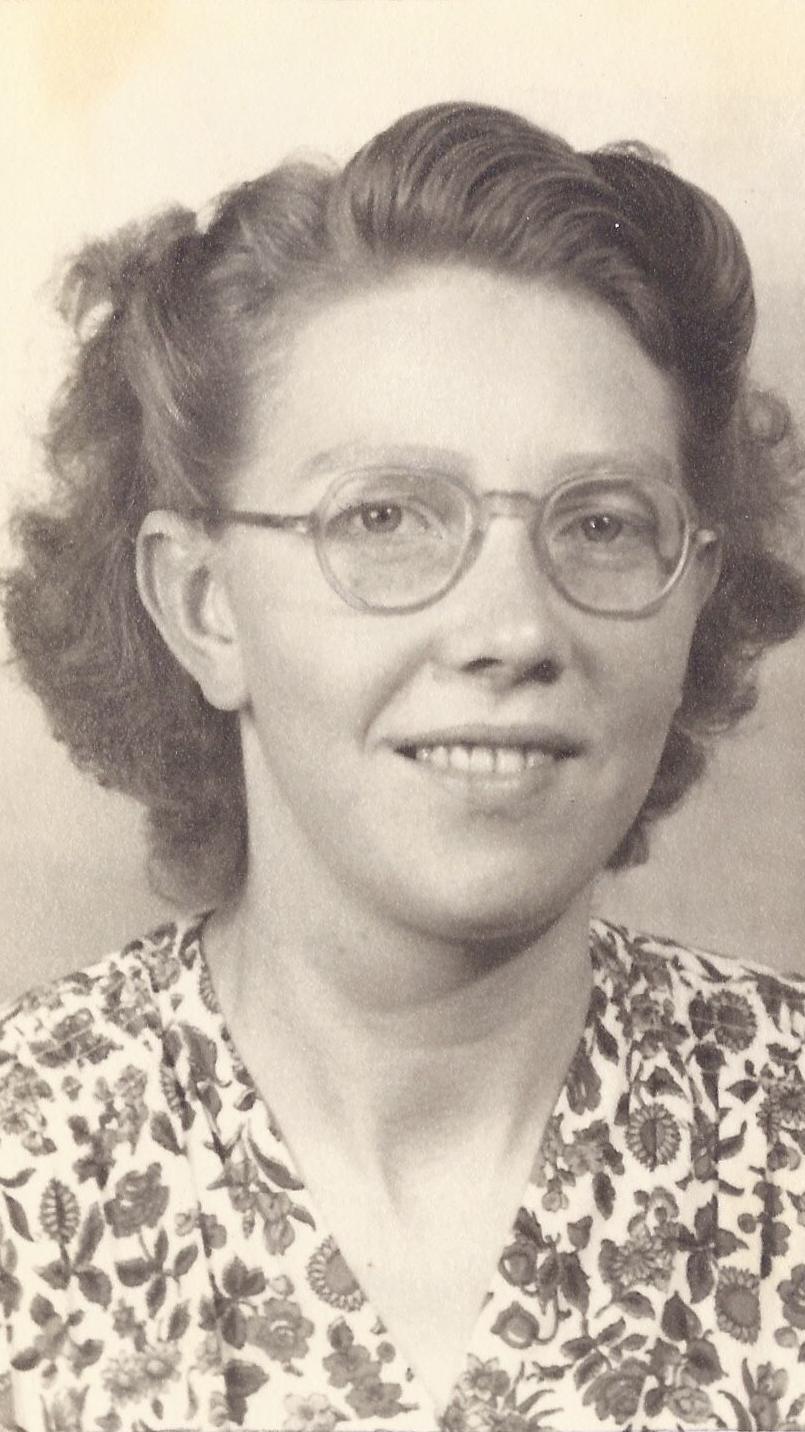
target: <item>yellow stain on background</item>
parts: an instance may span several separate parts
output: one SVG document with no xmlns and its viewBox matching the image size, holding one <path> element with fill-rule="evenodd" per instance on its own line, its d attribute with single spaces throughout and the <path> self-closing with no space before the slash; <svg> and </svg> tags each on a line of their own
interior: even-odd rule
<svg viewBox="0 0 805 1432">
<path fill-rule="evenodd" d="M 39 30 L 36 47 L 37 73 L 41 99 L 45 106 L 78 116 L 86 114 L 124 81 L 132 71 L 152 59 L 166 35 L 169 20 L 175 9 L 170 0 L 72 0 L 68 3 L 45 3 L 39 13 Z"/>
</svg>

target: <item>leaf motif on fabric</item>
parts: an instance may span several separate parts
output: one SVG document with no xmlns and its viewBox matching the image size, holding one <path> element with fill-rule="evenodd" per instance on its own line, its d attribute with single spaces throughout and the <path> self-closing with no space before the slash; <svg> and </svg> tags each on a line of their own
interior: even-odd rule
<svg viewBox="0 0 805 1432">
<path fill-rule="evenodd" d="M 23 1187 L 29 1181 L 33 1174 L 34 1168 L 28 1168 L 9 1178 L 0 1177 L 0 1188 L 6 1189 Z"/>
<path fill-rule="evenodd" d="M 237 1425 L 242 1425 L 246 1414 L 246 1399 L 260 1389 L 268 1379 L 268 1374 L 256 1364 L 240 1360 L 227 1362 L 224 1372 L 230 1414 Z"/>
<path fill-rule="evenodd" d="M 234 1299 L 248 1299 L 261 1295 L 265 1290 L 266 1283 L 264 1271 L 257 1267 L 248 1270 L 242 1259 L 236 1256 L 225 1268 L 223 1276 L 223 1287 L 228 1296 Z"/>
<path fill-rule="evenodd" d="M 88 1339 L 78 1345 L 77 1350 L 74 1356 L 76 1373 L 79 1374 L 88 1367 L 94 1365 L 100 1358 L 103 1352 L 104 1346 L 103 1342 L 97 1339 Z"/>
<path fill-rule="evenodd" d="M 122 1283 L 127 1287 L 141 1286 L 151 1278 L 154 1270 L 154 1266 L 150 1259 L 139 1257 L 133 1259 L 116 1262 L 115 1267 L 117 1275 Z"/>
<path fill-rule="evenodd" d="M 607 1367 L 607 1360 L 601 1352 L 595 1351 L 584 1360 L 574 1371 L 574 1383 L 579 1389 L 583 1386 L 593 1377 Z"/>
<path fill-rule="evenodd" d="M 304 1183 L 293 1175 L 283 1163 L 266 1155 L 253 1140 L 249 1138 L 249 1148 L 264 1175 L 279 1188 L 288 1191 L 303 1191 L 305 1187 Z"/>
<path fill-rule="evenodd" d="M 198 1256 L 198 1248 L 194 1245 L 189 1245 L 179 1250 L 176 1255 L 173 1266 L 173 1276 L 177 1278 L 184 1276 L 194 1264 Z"/>
<path fill-rule="evenodd" d="M 707 1251 L 702 1249 L 698 1249 L 689 1254 L 686 1265 L 686 1275 L 692 1302 L 700 1302 L 711 1292 L 714 1282 L 714 1278 L 711 1259 Z"/>
<path fill-rule="evenodd" d="M 662 1411 L 665 1405 L 665 1388 L 661 1386 L 650 1389 L 646 1394 L 644 1401 L 644 1407 L 646 1415 L 650 1417 L 655 1417 Z"/>
<path fill-rule="evenodd" d="M 168 1326 L 167 1337 L 169 1341 L 179 1341 L 190 1326 L 191 1319 L 187 1302 L 183 1302 L 175 1307 L 171 1314 Z"/>
<path fill-rule="evenodd" d="M 633 1317 L 654 1317 L 654 1306 L 646 1295 L 634 1290 L 629 1290 L 617 1296 L 614 1301 Z"/>
<path fill-rule="evenodd" d="M 653 1069 L 649 1078 L 646 1082 L 646 1087 L 651 1095 L 656 1098 L 658 1095 L 667 1094 L 682 1096 L 684 1091 L 680 1085 L 665 1068 L 658 1066 Z"/>
<path fill-rule="evenodd" d="M 58 1179 L 52 1178 L 43 1193 L 40 1205 L 39 1218 L 42 1229 L 48 1236 L 62 1244 L 69 1242 L 73 1237 L 78 1229 L 80 1218 L 79 1204 L 74 1193 Z"/>
<path fill-rule="evenodd" d="M 102 1269 L 92 1266 L 87 1266 L 77 1271 L 77 1279 L 80 1290 L 83 1295 L 89 1302 L 97 1304 L 104 1308 L 108 1308 L 112 1297 L 112 1284 L 110 1278 Z"/>
<path fill-rule="evenodd" d="M 589 1242 L 592 1220 L 592 1215 L 587 1215 L 578 1220 L 569 1222 L 567 1228 L 570 1243 L 577 1250 L 582 1250 L 586 1248 Z"/>
<path fill-rule="evenodd" d="M 181 1155 L 182 1148 L 178 1141 L 172 1124 L 167 1114 L 162 1111 L 152 1115 L 149 1125 L 151 1136 L 158 1145 L 175 1155 Z"/>
<path fill-rule="evenodd" d="M 11 1367 L 17 1371 L 28 1371 L 36 1367 L 42 1359 L 42 1354 L 37 1348 L 28 1348 L 15 1355 L 11 1360 Z"/>
<path fill-rule="evenodd" d="M 595 1034 L 597 1047 L 603 1056 L 611 1063 L 618 1063 L 619 1050 L 617 1041 L 601 1020 L 597 1020 L 595 1026 Z"/>
<path fill-rule="evenodd" d="M 721 1364 L 716 1348 L 707 1338 L 694 1338 L 688 1343 L 685 1354 L 685 1365 L 700 1384 L 708 1384 L 713 1382 L 719 1377 L 724 1376 L 724 1370 Z"/>
<path fill-rule="evenodd" d="M 36 1294 L 30 1305 L 30 1314 L 32 1319 L 39 1327 L 43 1327 L 56 1316 L 56 1311 L 49 1299 L 45 1298 L 41 1294 Z"/>
<path fill-rule="evenodd" d="M 4 1192 L 3 1197 L 7 1210 L 10 1223 L 15 1232 L 21 1237 L 30 1242 L 34 1242 L 25 1210 L 18 1200 Z"/>
<path fill-rule="evenodd" d="M 588 1311 L 590 1287 L 589 1280 L 580 1263 L 576 1253 L 560 1253 L 559 1258 L 559 1288 L 565 1300 L 584 1314 Z"/>
<path fill-rule="evenodd" d="M 150 1316 L 154 1317 L 164 1304 L 167 1290 L 166 1278 L 161 1273 L 154 1277 L 149 1286 L 146 1295 L 146 1304 Z"/>
<path fill-rule="evenodd" d="M 611 1215 L 614 1207 L 615 1197 L 615 1190 L 611 1180 L 606 1173 L 599 1171 L 595 1176 L 593 1182 L 593 1190 L 596 1206 L 603 1217 L 608 1219 Z"/>
<path fill-rule="evenodd" d="M 760 1086 L 757 1080 L 748 1078 L 738 1081 L 728 1086 L 726 1091 L 745 1103 L 749 1101 L 757 1093 Z"/>
<path fill-rule="evenodd" d="M 674 1341 L 687 1341 L 701 1336 L 702 1328 L 701 1322 L 696 1313 L 684 1303 L 678 1294 L 674 1293 L 666 1302 L 663 1311 L 661 1321 L 661 1328 L 666 1337 Z"/>
<path fill-rule="evenodd" d="M 93 1204 L 84 1221 L 75 1254 L 75 1264 L 86 1264 L 90 1262 L 100 1243 L 105 1229 L 104 1219 L 98 1204 Z"/>
<path fill-rule="evenodd" d="M 59 1259 L 41 1268 L 36 1269 L 38 1274 L 47 1284 L 55 1289 L 62 1291 L 68 1286 L 71 1274 L 70 1264 Z"/>
<path fill-rule="evenodd" d="M 315 1220 L 309 1210 L 300 1204 L 292 1203 L 289 1209 L 289 1216 L 293 1218 L 297 1221 L 305 1224 L 315 1230 L 316 1226 Z"/>
<path fill-rule="evenodd" d="M 220 1079 L 217 1072 L 218 1046 L 214 1041 L 195 1026 L 182 1022 L 179 1026 L 188 1051 L 192 1072 L 197 1082 L 214 1084 L 227 1088 L 226 1082 Z"/>
</svg>

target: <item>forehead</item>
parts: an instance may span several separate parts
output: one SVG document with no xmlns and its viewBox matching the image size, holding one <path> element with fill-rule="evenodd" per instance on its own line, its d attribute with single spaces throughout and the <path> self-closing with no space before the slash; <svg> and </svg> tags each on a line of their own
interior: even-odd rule
<svg viewBox="0 0 805 1432">
<path fill-rule="evenodd" d="M 673 384 L 644 352 L 619 315 L 591 297 L 539 281 L 523 281 L 463 268 L 411 269 L 373 288 L 357 290 L 320 304 L 292 326 L 272 398 L 258 397 L 254 414 L 253 458 L 244 474 L 245 487 L 256 496 L 270 470 L 272 492 L 318 480 L 343 455 L 352 464 L 374 453 L 423 450 L 449 454 L 463 474 L 484 483 L 497 467 L 492 486 L 541 486 L 574 459 L 624 455 L 637 462 L 643 452 L 657 465 L 678 469 L 679 407 Z"/>
</svg>

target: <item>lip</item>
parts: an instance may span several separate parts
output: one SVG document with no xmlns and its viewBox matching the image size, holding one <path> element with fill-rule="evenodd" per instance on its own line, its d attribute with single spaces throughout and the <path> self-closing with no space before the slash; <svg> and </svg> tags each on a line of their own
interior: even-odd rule
<svg viewBox="0 0 805 1432">
<path fill-rule="evenodd" d="M 455 726 L 431 728 L 413 735 L 393 736 L 386 742 L 399 754 L 411 757 L 417 748 L 427 746 L 476 746 L 536 750 L 550 755 L 560 761 L 582 754 L 583 746 L 579 740 L 558 728 L 540 723 L 505 725 L 472 723 Z"/>
</svg>

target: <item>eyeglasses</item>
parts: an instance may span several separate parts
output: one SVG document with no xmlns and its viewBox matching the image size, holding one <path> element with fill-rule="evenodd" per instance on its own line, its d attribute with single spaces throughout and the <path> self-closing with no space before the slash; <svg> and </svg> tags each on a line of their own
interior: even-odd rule
<svg viewBox="0 0 805 1432">
<path fill-rule="evenodd" d="M 291 532 L 314 539 L 318 562 L 327 581 L 345 602 L 364 611 L 390 614 L 417 611 L 437 601 L 458 582 L 477 558 L 490 523 L 495 517 L 518 518 L 527 524 L 537 562 L 557 591 L 576 607 L 591 613 L 622 617 L 640 616 L 657 608 L 681 578 L 695 549 L 719 542 L 718 531 L 698 527 L 688 497 L 667 482 L 653 477 L 614 471 L 568 478 L 540 498 L 522 492 L 494 491 L 478 494 L 455 475 L 383 469 L 339 476 L 310 513 L 296 515 L 200 507 L 190 514 L 212 526 L 235 524 Z"/>
</svg>

